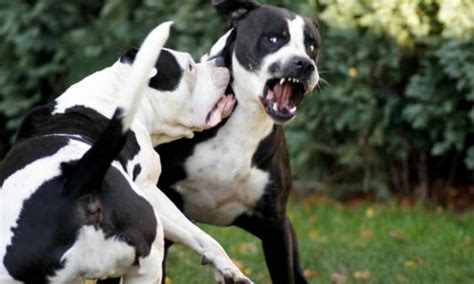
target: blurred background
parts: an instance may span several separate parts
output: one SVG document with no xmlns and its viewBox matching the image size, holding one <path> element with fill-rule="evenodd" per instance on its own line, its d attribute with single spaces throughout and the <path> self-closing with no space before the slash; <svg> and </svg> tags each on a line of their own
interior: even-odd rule
<svg viewBox="0 0 474 284">
<path fill-rule="evenodd" d="M 474 215 L 469 209 L 474 205 L 474 2 L 469 0 L 261 0 L 266 4 L 277 5 L 318 19 L 323 42 L 318 65 L 323 81 L 315 92 L 307 96 L 295 119 L 286 128 L 291 152 L 295 188 L 290 212 L 298 230 L 305 274 L 310 278 L 325 283 L 367 282 L 380 283 L 469 283 L 474 279 L 473 262 Z M 216 14 L 209 1 L 140 0 L 70 1 L 48 0 L 19 0 L 0 2 L 0 160 L 8 150 L 23 116 L 34 106 L 51 101 L 68 87 L 90 73 L 110 65 L 131 46 L 138 46 L 149 30 L 160 22 L 173 19 L 175 24 L 168 47 L 189 52 L 197 57 L 207 50 L 227 29 L 227 22 Z M 269 282 L 256 240 L 239 232 L 207 228 L 217 237 L 250 275 L 264 283 Z M 175 262 L 184 278 L 171 274 L 168 281 L 179 283 L 194 279 L 198 261 L 189 261 L 189 266 L 180 266 L 185 250 L 171 256 Z"/>
</svg>

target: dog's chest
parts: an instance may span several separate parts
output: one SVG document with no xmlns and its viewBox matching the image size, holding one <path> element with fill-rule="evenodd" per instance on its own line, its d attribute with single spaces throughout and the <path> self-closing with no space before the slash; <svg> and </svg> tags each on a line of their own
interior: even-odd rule
<svg viewBox="0 0 474 284">
<path fill-rule="evenodd" d="M 215 137 L 196 146 L 193 155 L 186 160 L 185 167 L 187 178 L 179 182 L 175 186 L 176 190 L 183 196 L 185 214 L 196 221 L 218 225 L 229 225 L 236 217 L 245 212 L 251 211 L 263 194 L 266 186 L 269 181 L 269 173 L 252 166 L 252 158 L 261 140 L 271 132 L 272 124 L 255 120 L 253 124 L 251 119 L 236 110 L 227 123 L 220 129 Z"/>
</svg>

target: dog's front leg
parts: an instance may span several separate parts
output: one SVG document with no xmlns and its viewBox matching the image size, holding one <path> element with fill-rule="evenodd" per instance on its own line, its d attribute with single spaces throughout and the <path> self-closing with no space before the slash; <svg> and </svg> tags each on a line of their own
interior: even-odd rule
<svg viewBox="0 0 474 284">
<path fill-rule="evenodd" d="M 263 218 L 259 216 L 243 214 L 234 221 L 233 225 L 242 228 L 261 239 L 265 257 L 270 275 L 273 284 L 304 284 L 308 283 L 302 272 L 299 261 L 297 240 L 291 223 L 287 216 L 279 217 L 272 220 Z"/>
<path fill-rule="evenodd" d="M 153 206 L 158 212 L 163 224 L 164 232 L 166 239 L 179 243 L 191 249 L 200 255 L 203 264 L 212 263 L 215 269 L 215 274 L 217 282 L 222 283 L 252 283 L 238 268 L 231 260 L 218 242 L 191 222 L 184 215 L 166 196 L 166 195 L 155 186 L 146 186 L 142 191 Z"/>
</svg>

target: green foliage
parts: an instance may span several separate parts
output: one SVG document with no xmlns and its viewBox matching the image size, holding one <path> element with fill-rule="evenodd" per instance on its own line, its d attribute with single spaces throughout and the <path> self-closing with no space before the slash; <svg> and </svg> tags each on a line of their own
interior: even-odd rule
<svg viewBox="0 0 474 284">
<path fill-rule="evenodd" d="M 455 179 L 467 175 L 472 183 L 474 143 L 473 97 L 474 87 L 474 4 L 469 1 L 418 0 L 414 1 L 368 1 L 352 0 L 344 1 L 344 5 L 335 0 L 319 1 L 319 16 L 322 23 L 323 45 L 319 67 L 323 78 L 330 83 L 306 99 L 300 116 L 290 128 L 289 139 L 294 158 L 293 162 L 298 177 L 305 179 L 317 177 L 323 185 L 337 185 L 346 190 L 372 190 L 382 198 L 387 196 L 388 189 L 393 187 L 406 192 L 412 184 L 421 183 L 443 178 L 454 172 Z M 462 169 L 458 177 L 455 169 Z"/>
<path fill-rule="evenodd" d="M 0 8 L 0 51 L 2 58 L 0 69 L 0 114 L 6 122 L 6 136 L 2 137 L 5 144 L 7 136 L 12 137 L 22 118 L 33 105 L 46 103 L 60 94 L 69 86 L 89 74 L 111 64 L 130 47 L 138 46 L 146 33 L 159 23 L 171 19 L 175 23 L 169 47 L 190 52 L 197 56 L 201 54 L 227 29 L 221 18 L 216 16 L 213 7 L 206 1 L 154 1 L 150 0 L 64 1 L 51 0 L 29 1 L 3 1 Z"/>
<path fill-rule="evenodd" d="M 338 187 L 347 191 L 374 191 L 381 197 L 386 197 L 390 188 L 402 188 L 405 192 L 415 184 L 442 178 L 451 180 L 471 175 L 474 168 L 474 3 L 467 0 L 400 0 L 396 1 L 334 0 L 276 0 L 264 2 L 287 8 L 319 19 L 323 41 L 322 52 L 318 66 L 322 77 L 329 84 L 322 84 L 322 88 L 307 97 L 295 121 L 290 124 L 288 135 L 295 175 L 299 179 L 315 180 L 324 186 Z M 35 1 L 3 1 L 0 5 L 0 51 L 2 58 L 0 69 L 0 123 L 0 153 L 7 147 L 23 116 L 33 105 L 46 103 L 61 93 L 70 85 L 90 73 L 109 65 L 131 46 L 137 46 L 147 32 L 159 22 L 172 20 L 176 23 L 168 46 L 200 56 L 226 29 L 225 21 L 216 15 L 209 1 L 136 0 L 76 1 L 39 0 Z"/>
</svg>

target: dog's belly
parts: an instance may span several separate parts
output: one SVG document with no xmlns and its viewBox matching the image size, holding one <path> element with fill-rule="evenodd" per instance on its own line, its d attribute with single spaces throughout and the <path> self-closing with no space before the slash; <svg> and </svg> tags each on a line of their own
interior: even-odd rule
<svg viewBox="0 0 474 284">
<path fill-rule="evenodd" d="M 176 183 L 173 187 L 182 195 L 185 215 L 196 221 L 216 225 L 224 226 L 229 225 L 240 215 L 245 212 L 251 212 L 264 193 L 266 187 L 269 182 L 269 173 L 252 166 L 252 157 L 261 139 L 266 136 L 271 129 L 266 129 L 258 135 L 245 135 L 231 122 L 218 131 L 217 136 L 196 146 L 193 155 L 186 160 L 185 167 L 187 178 Z"/>
<path fill-rule="evenodd" d="M 102 230 L 94 228 L 94 226 L 83 226 L 79 232 L 76 241 L 72 247 L 64 254 L 62 258 L 65 262 L 65 267 L 54 274 L 56 275 L 49 280 L 53 283 L 68 283 L 72 281 L 76 281 L 78 277 L 90 279 L 98 279 L 108 277 L 116 277 L 126 273 L 135 260 L 135 248 L 129 245 L 125 241 L 120 241 L 113 237 L 106 238 Z"/>
</svg>

